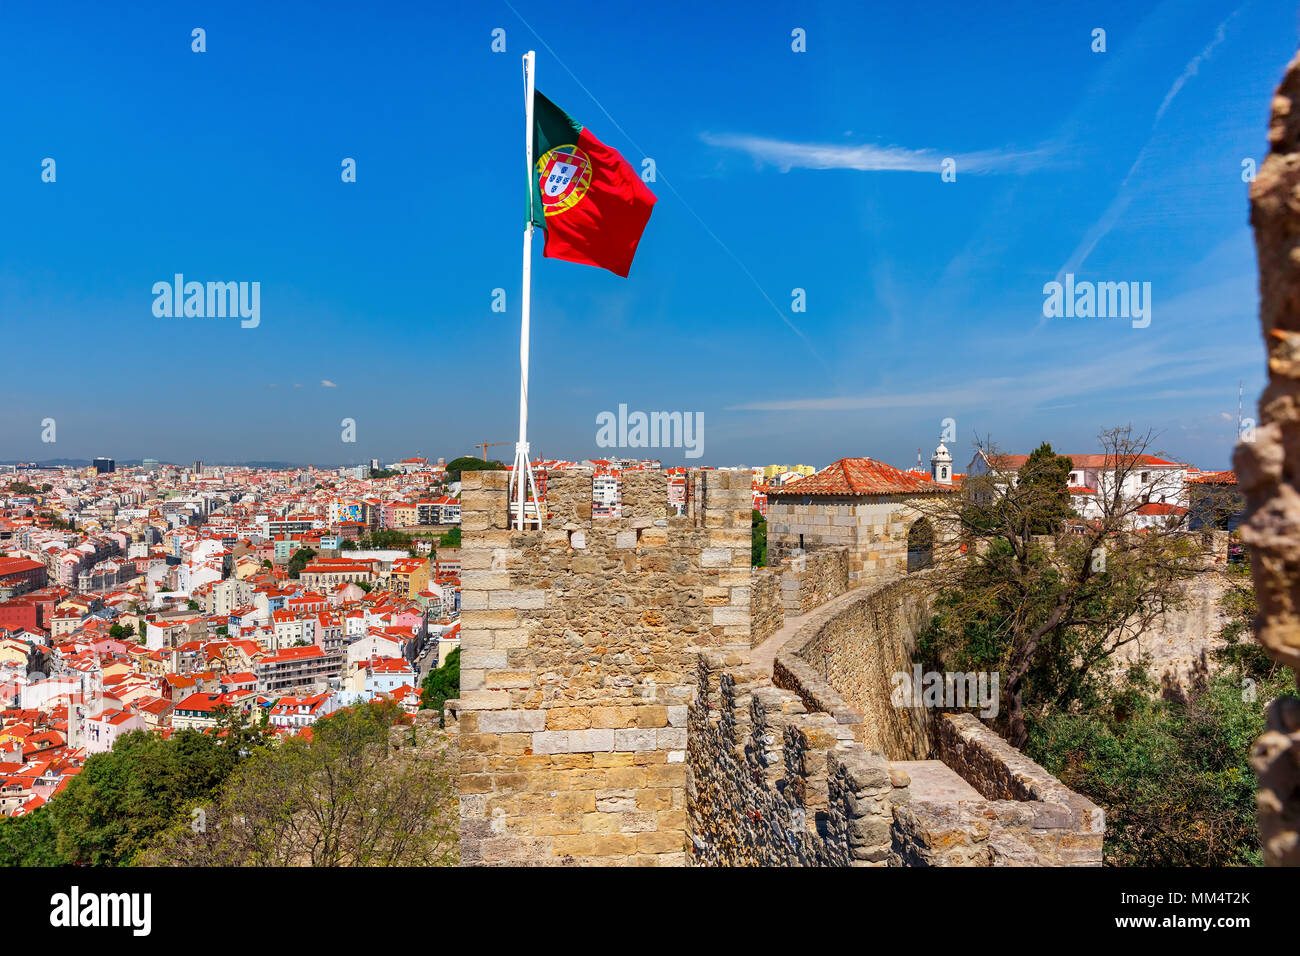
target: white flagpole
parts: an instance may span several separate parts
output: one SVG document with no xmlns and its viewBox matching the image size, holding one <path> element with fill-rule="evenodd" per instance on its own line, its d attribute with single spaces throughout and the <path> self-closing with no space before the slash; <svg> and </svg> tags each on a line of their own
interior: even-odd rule
<svg viewBox="0 0 1300 956">
<path fill-rule="evenodd" d="M 530 51 L 523 56 L 525 77 L 526 155 L 528 183 L 529 211 L 524 233 L 521 311 L 520 362 L 521 367 L 519 435 L 511 481 L 518 488 L 514 496 L 517 509 L 513 526 L 519 530 L 525 529 L 527 489 L 530 485 L 536 493 L 529 456 L 527 436 L 528 383 L 531 291 L 531 253 L 533 230 L 531 196 L 535 188 L 534 153 L 534 81 L 535 51 Z M 539 501 L 537 507 L 538 528 L 542 527 Z"/>
</svg>

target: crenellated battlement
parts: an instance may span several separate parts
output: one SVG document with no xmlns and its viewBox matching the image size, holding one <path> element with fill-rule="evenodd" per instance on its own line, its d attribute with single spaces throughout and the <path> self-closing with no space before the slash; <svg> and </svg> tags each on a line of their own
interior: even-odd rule
<svg viewBox="0 0 1300 956">
<path fill-rule="evenodd" d="M 750 632 L 750 474 L 700 471 L 689 473 L 686 514 L 669 514 L 666 474 L 655 472 L 624 472 L 622 517 L 592 517 L 592 471 L 577 469 L 548 474 L 543 529 L 518 531 L 508 528 L 507 472 L 465 472 L 462 481 L 462 539 L 461 694 L 457 715 L 461 746 L 462 861 L 468 862 L 683 863 L 686 838 L 685 796 L 686 708 L 693 695 L 695 656 L 705 650 L 748 649 Z"/>
</svg>

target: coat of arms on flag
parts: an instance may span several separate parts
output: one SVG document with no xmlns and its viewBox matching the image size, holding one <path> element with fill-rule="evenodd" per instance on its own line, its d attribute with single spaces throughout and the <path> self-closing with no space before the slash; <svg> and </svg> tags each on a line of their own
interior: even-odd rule
<svg viewBox="0 0 1300 956">
<path fill-rule="evenodd" d="M 568 145 L 550 150 L 540 158 L 537 164 L 543 187 L 541 198 L 545 215 L 550 216 L 563 212 L 581 200 L 591 182 L 591 168 L 590 161 L 586 154 L 576 146 Z"/>
</svg>

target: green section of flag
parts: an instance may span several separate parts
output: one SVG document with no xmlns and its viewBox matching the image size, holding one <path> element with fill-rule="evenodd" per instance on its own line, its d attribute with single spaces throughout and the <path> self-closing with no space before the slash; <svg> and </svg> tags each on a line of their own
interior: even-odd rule
<svg viewBox="0 0 1300 956">
<path fill-rule="evenodd" d="M 539 176 L 536 170 L 536 163 L 551 149 L 559 146 L 576 145 L 583 127 L 539 91 L 534 90 L 534 130 L 533 169 L 529 171 L 530 191 L 530 217 L 534 226 L 545 229 L 546 225 L 539 184 Z"/>
</svg>

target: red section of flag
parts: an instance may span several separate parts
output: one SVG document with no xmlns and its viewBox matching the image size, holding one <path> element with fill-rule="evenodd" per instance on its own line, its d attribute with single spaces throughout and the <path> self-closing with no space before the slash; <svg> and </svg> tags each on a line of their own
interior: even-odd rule
<svg viewBox="0 0 1300 956">
<path fill-rule="evenodd" d="M 595 139 L 585 127 L 578 137 L 576 162 L 565 154 L 574 147 L 562 147 L 540 158 L 537 176 L 545 207 L 545 256 L 600 267 L 626 278 L 656 198 L 620 153 Z"/>
</svg>

